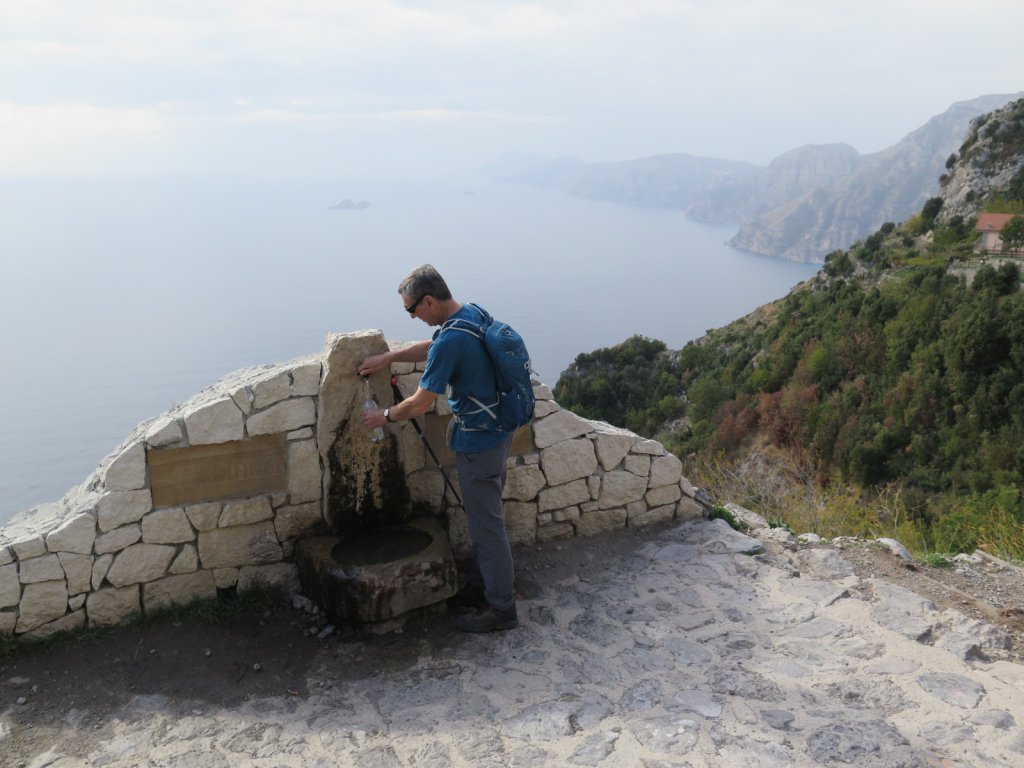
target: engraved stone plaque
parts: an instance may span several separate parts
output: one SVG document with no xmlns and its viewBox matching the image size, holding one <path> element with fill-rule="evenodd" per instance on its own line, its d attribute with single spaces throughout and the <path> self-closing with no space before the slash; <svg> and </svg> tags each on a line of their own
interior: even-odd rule
<svg viewBox="0 0 1024 768">
<path fill-rule="evenodd" d="M 287 472 L 285 434 L 276 434 L 217 444 L 149 450 L 148 458 L 153 501 L 155 507 L 171 506 L 282 491 L 287 490 Z"/>
</svg>

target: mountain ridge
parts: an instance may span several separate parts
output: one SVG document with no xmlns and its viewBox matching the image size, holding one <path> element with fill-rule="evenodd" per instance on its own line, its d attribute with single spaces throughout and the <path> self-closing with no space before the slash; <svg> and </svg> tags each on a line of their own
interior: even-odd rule
<svg viewBox="0 0 1024 768">
<path fill-rule="evenodd" d="M 900 221 L 918 211 L 925 200 L 938 193 L 938 179 L 949 156 L 959 148 L 973 120 L 1024 95 L 987 95 L 956 103 L 890 147 L 864 156 L 847 143 L 801 146 L 775 157 L 767 166 L 677 153 L 623 161 L 594 163 L 567 157 L 550 160 L 538 156 L 508 155 L 489 168 L 495 180 L 531 184 L 588 199 L 682 210 L 690 219 L 705 223 L 740 227 L 728 244 L 741 250 L 798 261 L 823 263 L 826 255 L 870 234 L 886 221 Z"/>
</svg>

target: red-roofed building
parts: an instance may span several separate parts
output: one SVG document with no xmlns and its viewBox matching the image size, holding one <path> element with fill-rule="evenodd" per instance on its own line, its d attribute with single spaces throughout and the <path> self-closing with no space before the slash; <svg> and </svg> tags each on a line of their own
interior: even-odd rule
<svg viewBox="0 0 1024 768">
<path fill-rule="evenodd" d="M 976 229 L 981 235 L 973 248 L 975 252 L 994 254 L 1002 253 L 1003 245 L 1000 235 L 1001 230 L 1005 225 L 1015 214 L 980 213 Z"/>
</svg>

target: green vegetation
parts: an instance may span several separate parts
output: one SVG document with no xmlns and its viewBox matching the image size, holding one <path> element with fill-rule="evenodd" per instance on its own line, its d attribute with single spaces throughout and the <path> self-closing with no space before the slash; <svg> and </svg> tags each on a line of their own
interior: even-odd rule
<svg viewBox="0 0 1024 768">
<path fill-rule="evenodd" d="M 920 213 L 901 225 L 889 223 L 850 249 L 829 254 L 819 275 L 781 300 L 687 345 L 676 357 L 660 343 L 636 336 L 618 347 L 580 356 L 556 387 L 556 397 L 567 407 L 656 438 L 688 462 L 688 476 L 702 487 L 790 527 L 828 537 L 859 534 L 897 538 L 914 553 L 970 551 L 978 546 L 1003 558 L 1024 559 L 1024 301 L 1019 263 L 973 264 L 973 280 L 953 268 L 971 263 L 976 217 L 942 217 L 943 198 L 931 198 Z M 1024 155 L 1024 99 L 997 120 L 979 120 L 950 167 L 959 162 L 1003 161 Z M 1024 169 L 990 202 L 997 207 L 1024 210 Z M 1024 217 L 1006 233 L 1010 243 L 1024 242 Z"/>
<path fill-rule="evenodd" d="M 719 519 L 723 520 L 733 529 L 742 533 L 749 532 L 749 526 L 743 521 L 737 518 L 732 512 L 725 508 L 720 506 L 715 506 L 709 511 L 709 519 Z"/>
</svg>

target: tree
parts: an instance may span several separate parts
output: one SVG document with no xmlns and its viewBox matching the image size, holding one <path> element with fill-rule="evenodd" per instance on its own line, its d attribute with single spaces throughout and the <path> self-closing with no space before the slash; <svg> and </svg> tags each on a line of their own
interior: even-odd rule
<svg viewBox="0 0 1024 768">
<path fill-rule="evenodd" d="M 1011 253 L 1024 247 L 1024 216 L 1014 216 L 1005 224 L 1000 233 L 1000 237 L 1002 241 L 1004 252 Z"/>
</svg>

